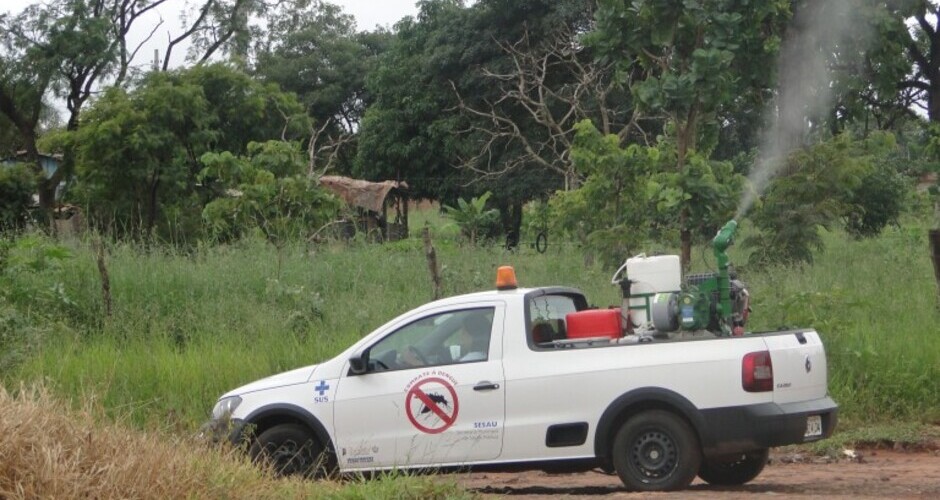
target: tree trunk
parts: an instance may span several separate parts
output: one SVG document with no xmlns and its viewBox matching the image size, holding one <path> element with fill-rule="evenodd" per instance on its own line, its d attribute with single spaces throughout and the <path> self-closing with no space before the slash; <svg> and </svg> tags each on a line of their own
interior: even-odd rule
<svg viewBox="0 0 940 500">
<path fill-rule="evenodd" d="M 683 207 L 680 213 L 680 264 L 684 274 L 688 272 L 691 266 L 692 236 L 691 230 L 686 226 L 688 217 L 687 208 Z"/>
<path fill-rule="evenodd" d="M 158 209 L 158 205 L 157 201 L 158 197 L 158 192 L 160 181 L 159 173 L 155 173 L 149 192 L 148 211 L 146 225 L 146 231 L 148 240 L 152 238 L 156 217 L 156 213 Z"/>
<path fill-rule="evenodd" d="M 507 249 L 512 249 L 518 247 L 520 240 L 522 219 L 523 215 L 523 202 L 519 200 L 505 201 L 501 201 L 496 205 L 500 212 L 500 225 L 502 230 L 505 235 L 505 245 Z"/>
<path fill-rule="evenodd" d="M 687 152 L 695 148 L 697 129 L 697 108 L 693 107 L 690 111 L 684 127 L 678 127 L 677 134 L 677 172 L 681 175 L 685 175 L 685 167 Z M 682 271 L 687 273 L 691 265 L 692 232 L 690 227 L 688 203 L 684 202 L 680 210 L 679 219 L 680 241 L 680 263 Z"/>
<path fill-rule="evenodd" d="M 931 82 L 928 94 L 928 115 L 930 123 L 940 123 L 940 81 Z"/>
</svg>

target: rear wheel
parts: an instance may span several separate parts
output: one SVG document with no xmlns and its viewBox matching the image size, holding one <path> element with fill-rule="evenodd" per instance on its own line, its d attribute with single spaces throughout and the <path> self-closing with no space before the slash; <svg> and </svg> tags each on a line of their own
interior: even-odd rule
<svg viewBox="0 0 940 500">
<path fill-rule="evenodd" d="M 620 478 L 628 489 L 640 491 L 671 491 L 686 488 L 692 481 L 699 470 L 701 455 L 696 435 L 685 421 L 672 413 L 660 410 L 652 410 L 640 413 L 630 418 L 617 433 L 613 445 L 613 464 Z"/>
<path fill-rule="evenodd" d="M 253 443 L 249 451 L 252 460 L 258 463 L 266 463 L 270 465 L 278 476 L 301 475 L 311 476 L 325 469 L 325 457 L 323 448 L 308 428 L 299 424 L 291 423 L 277 425 L 262 432 Z"/>
<path fill-rule="evenodd" d="M 743 453 L 706 459 L 702 464 L 698 474 L 700 478 L 712 485 L 742 485 L 756 478 L 761 472 L 767 463 L 770 449 L 762 449 Z"/>
</svg>

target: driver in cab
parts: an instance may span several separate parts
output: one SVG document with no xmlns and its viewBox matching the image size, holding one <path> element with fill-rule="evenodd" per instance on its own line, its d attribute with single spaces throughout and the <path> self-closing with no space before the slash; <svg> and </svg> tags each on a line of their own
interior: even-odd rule
<svg viewBox="0 0 940 500">
<path fill-rule="evenodd" d="M 460 329 L 448 338 L 445 346 L 452 362 L 464 362 L 481 361 L 487 359 L 491 328 L 491 320 L 486 314 L 472 313 L 466 315 L 462 320 Z M 410 346 L 402 351 L 400 359 L 401 364 L 408 367 L 418 367 L 428 365 L 414 346 Z"/>
</svg>

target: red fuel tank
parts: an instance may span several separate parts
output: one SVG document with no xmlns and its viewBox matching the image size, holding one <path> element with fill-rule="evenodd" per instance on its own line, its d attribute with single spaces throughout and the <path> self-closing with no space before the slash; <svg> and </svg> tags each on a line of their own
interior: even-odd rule
<svg viewBox="0 0 940 500">
<path fill-rule="evenodd" d="M 621 338 L 621 321 L 619 309 L 592 309 L 566 314 L 566 323 L 567 337 L 571 339 L 597 337 Z"/>
</svg>

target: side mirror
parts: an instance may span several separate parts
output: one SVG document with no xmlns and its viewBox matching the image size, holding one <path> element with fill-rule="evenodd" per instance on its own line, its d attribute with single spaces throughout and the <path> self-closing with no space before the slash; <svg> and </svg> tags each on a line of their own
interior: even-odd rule
<svg viewBox="0 0 940 500">
<path fill-rule="evenodd" d="M 359 375 L 364 374 L 368 372 L 368 363 L 369 355 L 368 351 L 365 351 L 360 354 L 355 355 L 349 359 L 350 367 L 350 373 L 354 375 Z"/>
</svg>

